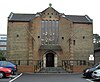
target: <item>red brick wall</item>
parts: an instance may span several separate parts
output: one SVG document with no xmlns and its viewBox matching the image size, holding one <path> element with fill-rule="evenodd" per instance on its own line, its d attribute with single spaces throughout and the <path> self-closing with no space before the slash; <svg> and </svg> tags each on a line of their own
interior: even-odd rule
<svg viewBox="0 0 100 82">
<path fill-rule="evenodd" d="M 24 65 L 20 65 L 22 66 L 18 66 L 18 72 L 22 72 L 23 73 L 28 72 L 32 72 L 30 73 L 34 72 L 34 68 L 31 64 L 30 66 Z"/>
<path fill-rule="evenodd" d="M 73 69 L 73 73 L 82 73 L 84 69 L 89 68 L 89 66 L 82 65 L 84 66 L 80 65 L 82 66 L 74 66 Z"/>
<path fill-rule="evenodd" d="M 30 66 L 25 65 L 27 66 L 23 65 L 20 65 L 22 66 L 18 66 L 18 72 L 23 72 L 21 73 L 29 72 L 34 73 L 34 68 L 31 64 Z M 75 73 L 82 73 L 84 69 L 88 68 L 90 66 L 84 66 L 80 65 L 82 66 L 75 66 L 72 68 L 72 72 Z M 39 71 L 38 69 L 37 71 Z"/>
</svg>

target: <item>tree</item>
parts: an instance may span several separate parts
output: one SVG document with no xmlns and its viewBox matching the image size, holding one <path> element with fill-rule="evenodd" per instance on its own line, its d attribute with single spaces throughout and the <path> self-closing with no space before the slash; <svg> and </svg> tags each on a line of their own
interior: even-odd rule
<svg viewBox="0 0 100 82">
<path fill-rule="evenodd" d="M 95 43 L 99 43 L 100 42 L 100 38 L 99 34 L 93 34 L 95 42 Z"/>
<path fill-rule="evenodd" d="M 5 60 L 7 59 L 3 56 L 3 52 L 0 51 L 0 60 Z"/>
<path fill-rule="evenodd" d="M 95 48 L 100 48 L 100 38 L 99 34 L 93 34 L 94 38 L 93 37 L 94 43 L 94 48 L 97 49 Z"/>
</svg>

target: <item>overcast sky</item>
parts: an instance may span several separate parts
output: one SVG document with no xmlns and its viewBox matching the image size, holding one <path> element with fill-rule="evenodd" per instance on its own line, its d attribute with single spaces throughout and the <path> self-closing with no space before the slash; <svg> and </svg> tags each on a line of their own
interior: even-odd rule
<svg viewBox="0 0 100 82">
<path fill-rule="evenodd" d="M 34 13 L 40 12 L 46 9 L 47 7 L 48 9 L 49 3 L 52 3 L 52 7 L 58 11 L 58 12 L 63 13 L 67 15 L 88 15 L 92 20 L 93 18 L 93 29 L 94 33 L 96 33 L 100 35 L 100 1 L 98 0 L 0 0 L 0 12 L 1 10 L 0 15 L 0 34 L 7 34 L 7 18 L 11 12 L 16 13 L 31 13 L 36 14 Z"/>
</svg>

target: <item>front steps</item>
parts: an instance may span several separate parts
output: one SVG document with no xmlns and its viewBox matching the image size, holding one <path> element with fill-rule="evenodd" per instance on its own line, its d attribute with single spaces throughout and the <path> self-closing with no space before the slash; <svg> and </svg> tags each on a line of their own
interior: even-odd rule
<svg viewBox="0 0 100 82">
<path fill-rule="evenodd" d="M 61 67 L 45 67 L 47 68 L 42 68 L 39 73 L 68 73 Z"/>
</svg>

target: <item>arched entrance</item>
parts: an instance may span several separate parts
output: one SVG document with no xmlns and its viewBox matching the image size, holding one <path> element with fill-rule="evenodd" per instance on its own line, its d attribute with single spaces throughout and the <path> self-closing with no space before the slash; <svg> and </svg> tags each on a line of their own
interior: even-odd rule
<svg viewBox="0 0 100 82">
<path fill-rule="evenodd" d="M 54 54 L 52 53 L 47 53 L 46 56 L 46 67 L 54 67 Z"/>
<path fill-rule="evenodd" d="M 57 58 L 58 60 L 57 55 L 54 51 L 49 50 L 51 51 L 44 52 L 46 53 L 43 55 L 43 67 L 57 67 Z"/>
</svg>

